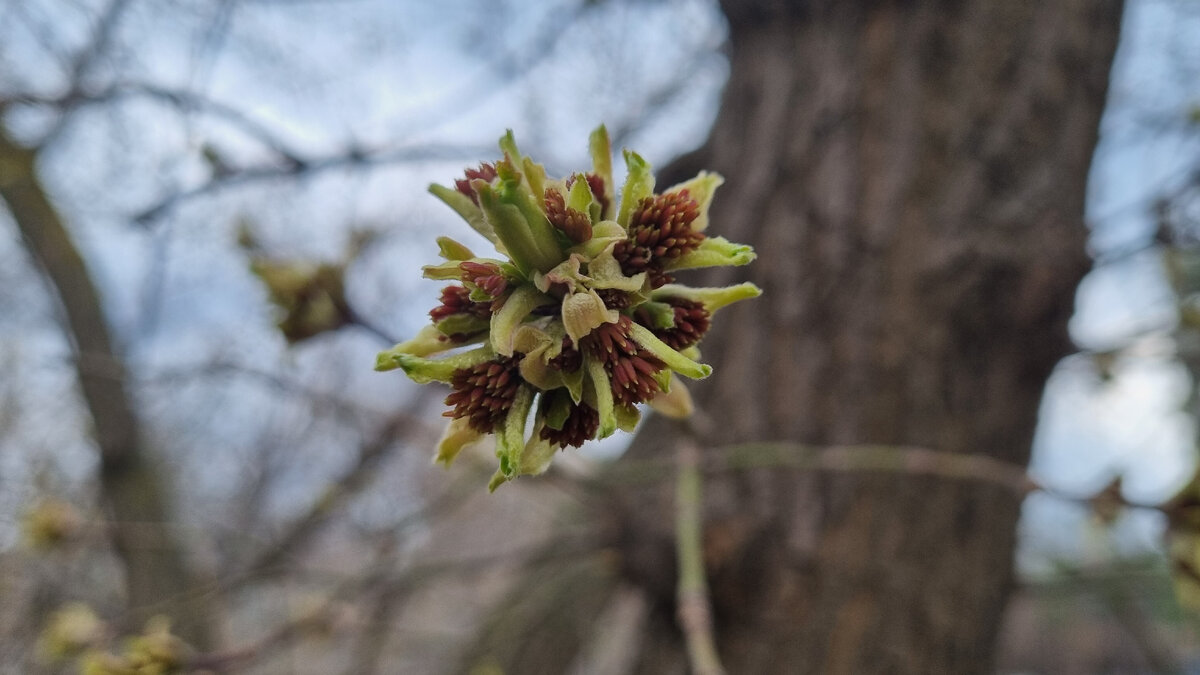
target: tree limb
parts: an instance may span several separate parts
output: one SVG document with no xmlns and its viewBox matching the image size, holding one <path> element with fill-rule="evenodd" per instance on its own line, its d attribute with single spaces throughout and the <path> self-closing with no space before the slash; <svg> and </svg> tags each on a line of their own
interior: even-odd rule
<svg viewBox="0 0 1200 675">
<path fill-rule="evenodd" d="M 91 417 L 99 458 L 101 496 L 112 520 L 111 541 L 125 568 L 129 604 L 135 618 L 142 607 L 163 606 L 175 617 L 178 634 L 197 645 L 207 643 L 206 607 L 192 603 L 185 612 L 171 600 L 183 596 L 192 585 L 181 547 L 166 527 L 144 528 L 144 523 L 166 523 L 172 520 L 165 479 L 146 452 L 128 392 L 126 372 L 110 338 L 99 295 L 85 263 L 36 175 L 36 151 L 17 145 L 0 126 L 0 198 L 7 204 L 31 256 L 36 260 L 60 300 L 66 323 L 65 331 L 75 350 L 75 369 L 83 398 Z M 106 364 L 101 375 L 87 363 L 97 358 Z"/>
</svg>

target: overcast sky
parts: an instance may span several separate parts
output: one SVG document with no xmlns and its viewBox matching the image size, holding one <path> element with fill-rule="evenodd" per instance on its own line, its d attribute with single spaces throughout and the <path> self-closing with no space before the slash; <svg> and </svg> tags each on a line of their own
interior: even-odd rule
<svg viewBox="0 0 1200 675">
<path fill-rule="evenodd" d="M 289 352 L 271 329 L 264 295 L 250 276 L 232 235 L 240 222 L 252 221 L 271 251 L 336 260 L 352 227 L 371 226 L 388 235 L 352 272 L 352 294 L 383 325 L 403 336 L 421 324 L 438 286 L 416 281 L 416 268 L 432 259 L 434 233 L 473 235 L 424 190 L 429 181 L 448 183 L 462 167 L 492 157 L 494 140 L 510 126 L 525 149 L 561 174 L 585 162 L 587 131 L 602 121 L 657 165 L 701 143 L 712 120 L 727 66 L 720 52 L 725 30 L 710 1 L 682 0 L 638 4 L 553 2 L 336 0 L 291 2 L 134 1 L 120 20 L 113 50 L 86 78 L 94 92 L 118 85 L 152 85 L 197 93 L 237 111 L 290 151 L 305 157 L 337 156 L 353 146 L 368 154 L 435 148 L 443 160 L 324 172 L 301 182 L 255 184 L 182 203 L 144 226 L 130 220 L 168 194 L 202 185 L 214 175 L 205 150 L 238 168 L 277 161 L 269 143 L 221 115 L 179 110 L 143 96 L 76 112 L 43 162 L 44 175 L 93 264 L 115 325 L 137 365 L 149 373 L 223 358 L 297 374 L 351 392 L 366 404 L 385 408 L 409 395 L 401 383 L 370 371 L 377 343 L 360 334 Z M 1101 386 L 1086 359 L 1067 360 L 1049 386 L 1033 469 L 1044 480 L 1071 490 L 1096 489 L 1118 470 L 1132 498 L 1158 500 L 1182 483 L 1194 461 L 1193 424 L 1180 410 L 1190 382 L 1169 356 L 1173 306 L 1154 250 L 1126 256 L 1153 235 L 1147 200 L 1182 177 L 1200 154 L 1195 128 L 1183 124 L 1187 108 L 1200 102 L 1200 12 L 1194 3 L 1159 0 L 1130 1 L 1088 201 L 1094 254 L 1107 261 L 1084 281 L 1072 330 L 1081 346 L 1106 350 L 1149 328 L 1158 330 L 1118 364 L 1116 380 Z M 17 354 L 12 376 L 37 403 L 23 405 L 24 422 L 0 457 L 0 482 L 21 480 L 13 444 L 53 447 L 80 480 L 89 473 L 89 451 L 76 430 L 53 428 L 56 420 L 80 416 L 64 394 L 72 386 L 50 304 L 32 281 L 8 217 L 0 213 L 0 288 L 0 355 Z M 0 0 L 0 95 L 58 96 L 66 88 L 65 57 L 87 42 L 97 0 Z M 207 483 L 216 486 L 236 472 L 240 442 L 273 405 L 258 386 L 225 384 L 222 395 L 243 403 L 213 402 L 213 389 L 172 390 L 173 404 L 149 407 L 162 428 L 192 424 L 189 406 L 209 406 L 221 420 L 199 437 L 235 448 L 206 459 Z M 1083 530 L 1078 510 L 1036 498 L 1029 503 L 1024 532 L 1038 546 L 1074 548 L 1079 543 L 1058 533 Z M 6 122 L 27 139 L 45 134 L 58 120 L 36 105 L 17 110 Z M 321 481 L 338 460 L 315 452 L 312 464 L 293 476 L 296 494 Z M 1133 540 L 1153 543 L 1153 524 L 1134 528 Z"/>
</svg>

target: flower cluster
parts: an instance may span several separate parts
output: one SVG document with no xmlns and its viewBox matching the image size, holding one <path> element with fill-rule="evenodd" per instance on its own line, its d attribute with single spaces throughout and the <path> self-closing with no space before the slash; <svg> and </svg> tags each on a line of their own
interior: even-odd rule
<svg viewBox="0 0 1200 675">
<path fill-rule="evenodd" d="M 468 171 L 450 187 L 434 185 L 430 189 L 494 245 L 504 258 L 480 258 L 462 244 L 445 237 L 438 238 L 443 263 L 423 268 L 427 278 L 452 282 L 442 290 L 439 304 L 429 312 L 432 322 L 414 338 L 379 354 L 376 370 L 401 369 L 417 383 L 440 381 L 453 388 L 446 401 L 451 422 L 438 447 L 436 460 L 449 463 L 467 444 L 494 433 L 500 465 L 490 488 L 523 474 L 544 472 L 557 450 L 635 426 L 641 402 L 673 417 L 691 414 L 691 400 L 675 374 L 695 379 L 706 377 L 712 368 L 699 362 L 696 346 L 710 326 L 712 314 L 725 305 L 760 294 L 752 283 L 720 288 L 693 288 L 674 283 L 676 271 L 692 268 L 746 264 L 755 258 L 752 248 L 706 235 L 709 205 L 722 177 L 708 172 L 656 194 L 650 165 L 634 152 L 624 151 L 628 175 L 618 197 L 612 175 L 611 147 L 604 126 L 591 133 L 592 171 L 555 179 L 519 151 L 510 131 L 500 142 L 503 159 Z M 525 434 L 532 414 L 532 434 Z"/>
</svg>

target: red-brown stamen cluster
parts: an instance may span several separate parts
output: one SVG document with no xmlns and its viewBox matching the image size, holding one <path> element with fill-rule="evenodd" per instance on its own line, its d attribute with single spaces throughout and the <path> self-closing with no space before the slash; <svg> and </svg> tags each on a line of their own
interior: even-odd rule
<svg viewBox="0 0 1200 675">
<path fill-rule="evenodd" d="M 464 282 L 474 285 L 494 299 L 499 298 L 507 289 L 508 281 L 499 266 L 493 263 L 479 263 L 471 261 L 464 261 L 458 265 L 462 272 Z"/>
<path fill-rule="evenodd" d="M 490 182 L 497 177 L 497 172 L 494 166 L 488 163 L 482 163 L 479 169 L 465 169 L 465 179 L 456 179 L 455 182 L 456 189 L 470 198 L 478 206 L 478 196 L 474 188 L 470 182 L 475 179 L 481 179 Z"/>
<path fill-rule="evenodd" d="M 666 263 L 696 249 L 706 236 L 702 233 L 692 230 L 691 225 L 699 215 L 699 205 L 686 190 L 644 198 L 633 213 L 628 226 L 629 238 L 617 244 L 614 254 L 626 274 L 631 275 L 648 270 L 652 286 L 656 288 L 674 279 L 664 271 Z"/>
<path fill-rule="evenodd" d="M 492 302 L 475 302 L 470 299 L 470 290 L 460 285 L 452 285 L 444 288 L 441 293 L 439 306 L 430 310 L 429 314 L 435 323 L 455 314 L 467 314 L 483 318 L 489 318 L 492 313 Z"/>
<path fill-rule="evenodd" d="M 710 315 L 702 303 L 678 298 L 671 298 L 664 301 L 673 307 L 674 315 L 674 325 L 670 328 L 664 329 L 654 328 L 647 311 L 639 308 L 636 314 L 639 322 L 651 329 L 655 336 L 675 350 L 682 350 L 698 343 L 707 332 L 711 324 Z"/>
<path fill-rule="evenodd" d="M 597 293 L 607 308 L 612 309 L 621 310 L 630 307 L 634 300 L 634 296 L 631 294 L 622 290 L 609 288 L 610 289 L 599 289 Z"/>
<path fill-rule="evenodd" d="M 511 357 L 499 356 L 496 360 L 457 370 L 450 381 L 454 391 L 444 400 L 446 405 L 453 406 L 453 410 L 444 412 L 444 416 L 456 418 L 467 418 L 469 426 L 480 433 L 491 433 L 503 422 L 522 382 L 518 369 L 521 354 Z"/>
<path fill-rule="evenodd" d="M 665 367 L 664 363 L 630 337 L 631 318 L 622 315 L 616 323 L 603 323 L 581 340 L 581 344 L 594 357 L 602 362 L 610 378 L 614 402 L 623 405 L 631 405 L 649 400 L 661 390 L 653 375 Z"/>
<path fill-rule="evenodd" d="M 594 437 L 599 427 L 599 412 L 585 403 L 580 403 L 572 408 L 561 429 L 557 430 L 547 427 L 543 427 L 540 432 L 540 437 L 553 443 L 558 444 L 561 449 L 568 446 L 579 447 L 585 442 Z"/>
<path fill-rule="evenodd" d="M 564 337 L 560 353 L 547 361 L 547 365 L 562 372 L 576 372 L 582 365 L 582 356 L 581 352 L 573 347 L 569 337 Z"/>
<path fill-rule="evenodd" d="M 573 242 L 580 243 L 590 240 L 592 236 L 592 226 L 590 216 L 575 209 L 566 206 L 565 199 L 559 191 L 549 188 L 545 190 L 544 200 L 545 210 L 550 223 L 565 234 Z"/>
</svg>

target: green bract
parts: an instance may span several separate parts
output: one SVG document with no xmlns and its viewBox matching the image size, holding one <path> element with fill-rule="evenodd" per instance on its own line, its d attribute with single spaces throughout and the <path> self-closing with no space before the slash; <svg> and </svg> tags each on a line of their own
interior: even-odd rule
<svg viewBox="0 0 1200 675">
<path fill-rule="evenodd" d="M 544 472 L 557 450 L 635 427 L 641 402 L 675 418 L 692 414 L 691 398 L 675 374 L 694 379 L 709 376 L 712 367 L 698 362 L 696 345 L 708 330 L 713 312 L 733 302 L 761 294 L 750 282 L 723 288 L 693 288 L 673 282 L 676 269 L 747 264 L 755 258 L 752 248 L 705 235 L 712 196 L 724 179 L 708 172 L 657 194 L 651 166 L 635 152 L 624 151 L 628 177 L 619 192 L 613 184 L 611 146 L 603 125 L 590 135 L 593 170 L 555 179 L 519 151 L 511 131 L 500 140 L 503 159 L 470 170 L 451 187 L 435 185 L 429 189 L 497 248 L 501 258 L 478 258 L 468 247 L 443 236 L 437 240 L 443 262 L 423 268 L 427 278 L 456 282 L 443 289 L 439 305 L 429 312 L 433 322 L 414 338 L 378 355 L 376 370 L 401 369 L 417 383 L 444 382 L 454 390 L 446 400 L 452 420 L 436 451 L 436 461 L 450 463 L 466 445 L 494 434 L 499 466 L 489 488 L 521 475 Z"/>
</svg>

